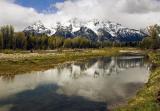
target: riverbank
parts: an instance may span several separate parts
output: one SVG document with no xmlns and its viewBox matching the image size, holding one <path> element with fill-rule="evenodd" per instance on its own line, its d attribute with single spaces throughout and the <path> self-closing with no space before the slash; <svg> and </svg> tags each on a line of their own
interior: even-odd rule
<svg viewBox="0 0 160 111">
<path fill-rule="evenodd" d="M 123 48 L 125 49 L 119 48 L 105 48 L 103 49 L 90 49 L 78 50 L 80 49 L 74 50 L 57 50 L 37 51 L 33 51 L 35 52 L 31 53 L 28 51 L 5 51 L 0 53 L 0 75 L 3 76 L 7 76 L 25 73 L 27 73 L 31 71 L 41 71 L 53 68 L 59 64 L 72 61 L 82 60 L 86 60 L 90 58 L 101 56 L 116 56 L 120 54 L 139 54 L 139 53 L 143 54 L 146 52 L 139 50 L 135 49 Z M 160 53 L 149 53 L 150 60 L 154 63 L 155 68 L 151 73 L 150 78 L 148 82 L 137 94 L 132 100 L 129 100 L 128 105 L 115 109 L 115 111 L 160 111 L 160 106 L 157 104 L 160 104 L 157 99 L 158 99 L 158 93 L 160 90 Z"/>
<path fill-rule="evenodd" d="M 150 59 L 153 64 L 153 69 L 151 71 L 151 75 L 150 75 L 148 83 L 139 91 L 138 92 L 137 94 L 133 99 L 129 100 L 128 105 L 126 105 L 122 107 L 116 109 L 113 111 L 160 111 L 160 53 L 156 52 L 151 52 L 148 54 Z"/>
<path fill-rule="evenodd" d="M 103 49 L 95 49 L 73 50 L 60 50 L 42 51 L 35 51 L 32 53 L 25 51 L 5 51 L 2 53 L 0 53 L 0 75 L 13 75 L 17 74 L 26 73 L 32 71 L 41 71 L 46 70 L 55 66 L 61 63 L 67 62 L 69 61 L 84 60 L 88 58 L 90 58 L 100 56 L 109 56 L 118 55 L 120 49 L 118 48 L 107 48 Z"/>
</svg>

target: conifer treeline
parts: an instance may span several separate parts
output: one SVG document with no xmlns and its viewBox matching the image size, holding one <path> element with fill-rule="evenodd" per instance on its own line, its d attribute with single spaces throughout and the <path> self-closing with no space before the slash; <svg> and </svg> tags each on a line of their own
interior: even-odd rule
<svg viewBox="0 0 160 111">
<path fill-rule="evenodd" d="M 53 36 L 49 37 L 46 35 L 42 35 L 36 36 L 33 34 L 26 34 L 23 32 L 14 32 L 14 30 L 13 26 L 11 26 L 7 25 L 0 28 L 0 49 L 14 49 L 12 50 L 19 49 L 29 50 L 34 49 L 41 49 L 45 50 L 48 49 L 65 48 L 83 48 L 98 47 L 96 43 L 91 43 L 88 39 L 81 37 L 77 37 L 72 39 L 68 38 L 69 39 L 64 39 L 63 37 Z"/>
<path fill-rule="evenodd" d="M 155 49 L 160 48 L 160 27 L 156 25 L 149 28 L 149 37 L 147 37 L 141 42 L 119 43 L 106 41 L 104 42 L 105 41 L 98 42 L 100 41 L 93 42 L 84 37 L 80 37 L 70 38 L 65 39 L 64 37 L 53 36 L 49 37 L 46 35 L 42 35 L 36 36 L 33 34 L 26 34 L 23 32 L 14 32 L 14 30 L 13 26 L 9 25 L 8 25 L 0 28 L 0 49 L 11 49 L 15 50 L 17 49 L 28 50 L 32 50 L 32 49 L 36 50 L 40 49 L 43 50 L 61 48 L 94 48 L 113 47 L 137 47 Z"/>
<path fill-rule="evenodd" d="M 40 49 L 45 50 L 49 49 L 64 48 L 99 48 L 113 46 L 128 46 L 132 45 L 135 46 L 135 44 L 134 43 L 126 44 L 113 43 L 109 42 L 93 42 L 84 37 L 80 37 L 70 38 L 65 39 L 64 37 L 53 36 L 49 37 L 46 35 L 42 35 L 36 36 L 33 34 L 26 34 L 23 32 L 14 32 L 14 30 L 13 26 L 9 25 L 8 25 L 0 28 L 0 49 L 11 49 L 15 50 L 18 49 L 29 50 L 33 49 L 35 50 Z"/>
</svg>

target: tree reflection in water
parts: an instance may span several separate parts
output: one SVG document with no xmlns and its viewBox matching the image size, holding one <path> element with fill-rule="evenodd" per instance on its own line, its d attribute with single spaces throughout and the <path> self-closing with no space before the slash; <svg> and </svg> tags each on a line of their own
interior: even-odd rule
<svg viewBox="0 0 160 111">
<path fill-rule="evenodd" d="M 119 57 L 104 57 L 88 60 L 84 62 L 76 62 L 64 64 L 52 69 L 42 72 L 33 72 L 30 74 L 15 75 L 15 76 L 8 75 L 0 77 L 0 109 L 6 107 L 7 107 L 8 111 L 40 111 L 45 109 L 45 111 L 83 111 L 106 111 L 106 106 L 111 107 L 116 105 L 122 102 L 123 103 L 129 98 L 134 95 L 139 88 L 143 86 L 143 84 L 147 82 L 149 74 L 149 65 L 145 62 L 143 57 L 139 56 L 121 56 Z"/>
</svg>

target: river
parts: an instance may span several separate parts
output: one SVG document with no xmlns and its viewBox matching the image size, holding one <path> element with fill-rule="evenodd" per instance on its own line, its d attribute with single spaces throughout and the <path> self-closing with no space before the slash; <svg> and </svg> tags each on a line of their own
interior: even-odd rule
<svg viewBox="0 0 160 111">
<path fill-rule="evenodd" d="M 134 96 L 139 89 L 148 81 L 149 76 L 149 72 L 150 66 L 143 56 L 121 56 L 117 57 L 99 57 L 79 62 L 66 63 L 45 71 L 33 72 L 27 74 L 23 74 L 12 76 L 0 76 L 0 111 L 106 111 L 117 106 L 121 104 L 125 104 L 128 99 Z"/>
</svg>

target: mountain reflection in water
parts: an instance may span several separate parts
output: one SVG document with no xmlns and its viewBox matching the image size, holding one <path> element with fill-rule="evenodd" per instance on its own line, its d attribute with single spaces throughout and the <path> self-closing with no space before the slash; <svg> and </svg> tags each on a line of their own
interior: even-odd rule
<svg viewBox="0 0 160 111">
<path fill-rule="evenodd" d="M 143 84 L 147 82 L 149 74 L 149 65 L 145 62 L 143 57 L 139 56 L 124 56 L 120 57 L 113 57 L 111 58 L 107 57 L 92 59 L 85 62 L 77 62 L 65 64 L 59 66 L 53 69 L 48 70 L 43 72 L 33 72 L 30 74 L 16 75 L 15 77 L 11 77 L 1 76 L 0 81 L 0 111 L 44 111 L 101 111 L 105 111 L 107 108 L 126 101 L 130 97 L 134 95 L 139 88 L 143 86 Z"/>
</svg>

